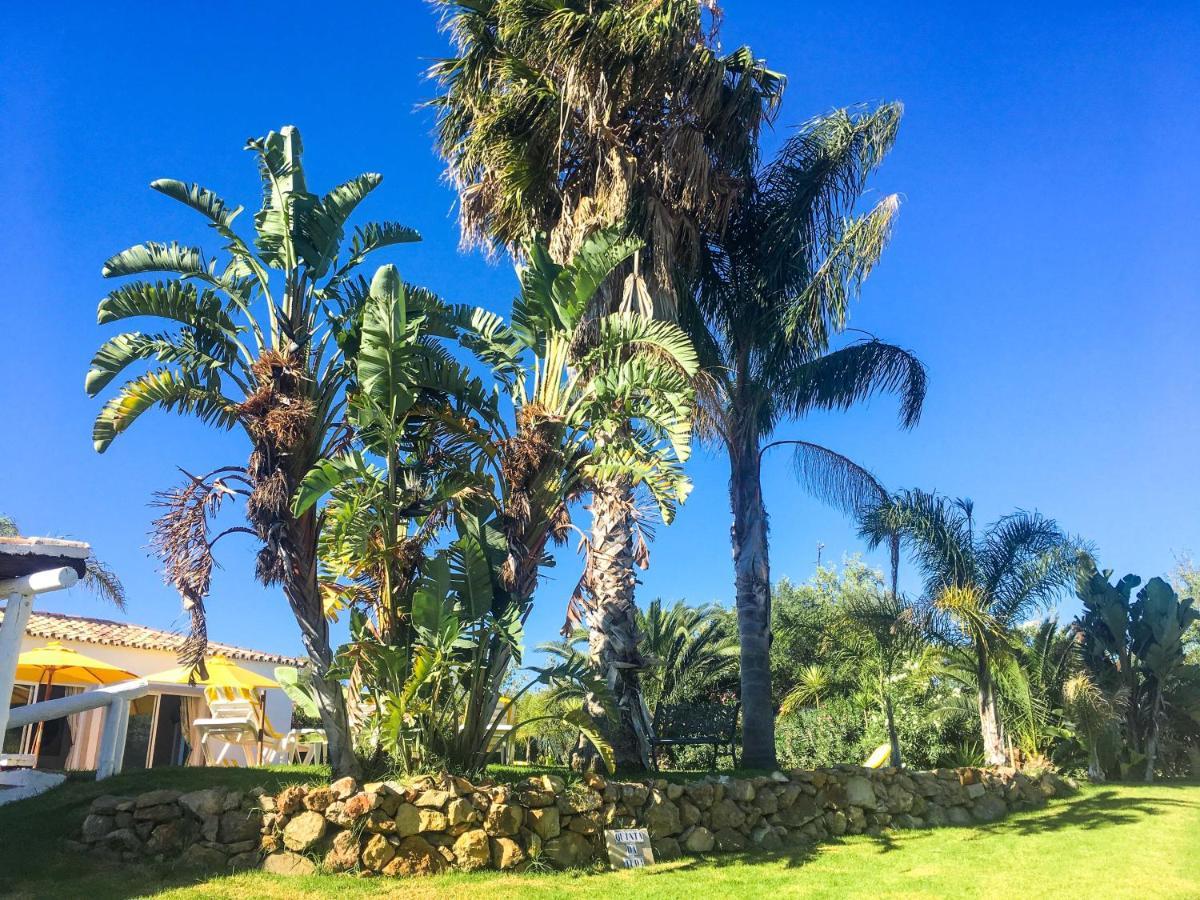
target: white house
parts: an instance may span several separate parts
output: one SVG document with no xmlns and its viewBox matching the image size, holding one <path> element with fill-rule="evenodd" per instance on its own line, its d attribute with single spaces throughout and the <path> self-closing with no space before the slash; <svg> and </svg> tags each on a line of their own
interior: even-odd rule
<svg viewBox="0 0 1200 900">
<path fill-rule="evenodd" d="M 139 677 L 175 668 L 184 635 L 122 622 L 36 611 L 32 612 L 21 644 L 21 652 L 44 646 L 51 641 L 124 669 Z M 122 769 L 127 770 L 170 765 L 199 764 L 200 754 L 189 736 L 191 722 L 208 715 L 207 704 L 194 688 L 163 686 L 155 686 L 150 694 L 132 703 Z M 97 768 L 104 709 L 95 709 L 46 723 L 36 764 L 41 769 L 91 770 Z M 273 679 L 276 666 L 303 666 L 305 660 L 210 641 L 210 655 L 222 654 L 238 665 Z M 292 703 L 281 689 L 266 690 L 267 723 L 277 732 L 285 733 L 291 725 Z M 79 692 L 85 688 L 52 686 L 48 696 L 35 696 L 37 685 L 17 682 L 9 705 L 13 707 Z M 7 730 L 1 751 L 10 754 L 31 753 L 36 725 Z M 247 762 L 241 749 L 234 747 L 225 756 L 237 765 Z"/>
</svg>

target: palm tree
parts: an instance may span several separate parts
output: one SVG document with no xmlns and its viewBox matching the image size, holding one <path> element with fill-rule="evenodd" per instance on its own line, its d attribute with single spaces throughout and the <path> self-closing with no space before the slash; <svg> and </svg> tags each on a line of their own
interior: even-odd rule
<svg viewBox="0 0 1200 900">
<path fill-rule="evenodd" d="M 1013 658 L 1014 630 L 1074 581 L 1078 546 L 1051 520 L 1036 513 L 1018 512 L 1000 518 L 977 536 L 970 501 L 949 499 L 916 490 L 900 492 L 866 509 L 862 517 L 860 533 L 873 547 L 897 534 L 909 549 L 925 580 L 925 595 L 944 621 L 936 630 L 946 641 L 971 653 L 982 739 L 987 764 L 1003 765 L 1008 755 L 996 683 L 997 673 Z"/>
<path fill-rule="evenodd" d="M 998 683 L 1002 709 L 1013 724 L 1012 730 L 1017 745 L 1027 756 L 1048 757 L 1054 744 L 1064 733 L 1065 683 L 1076 674 L 1080 660 L 1073 633 L 1068 629 L 1060 627 L 1054 617 L 1048 617 L 1035 624 L 1018 628 L 1013 636 L 1013 665 L 1001 670 L 1005 677 Z"/>
<path fill-rule="evenodd" d="M 649 664 L 645 674 L 647 702 L 652 711 L 661 703 L 676 703 L 686 695 L 703 694 L 721 686 L 733 675 L 737 661 L 737 639 L 726 630 L 722 607 L 713 603 L 690 607 L 683 599 L 667 607 L 660 598 L 655 598 L 644 612 L 638 609 L 638 626 L 643 635 L 642 650 Z"/>
<path fill-rule="evenodd" d="M 535 0 L 438 0 L 456 53 L 432 68 L 444 92 L 432 103 L 439 111 L 438 144 L 459 195 L 463 242 L 516 252 L 534 234 L 549 233 L 549 254 L 560 263 L 570 259 L 592 232 L 624 221 L 643 246 L 599 287 L 591 314 L 632 310 L 670 320 L 701 254 L 703 234 L 722 229 L 749 176 L 759 129 L 776 111 L 784 83 L 744 46 L 727 55 L 717 52 L 716 32 L 720 11 L 715 0 L 593 0 L 549 5 Z M 616 479 L 592 484 L 592 533 L 587 545 L 585 586 L 594 643 L 622 647 L 623 666 L 635 665 L 637 636 L 631 615 L 635 565 L 648 562 L 633 513 L 636 507 L 629 483 Z"/>
<path fill-rule="evenodd" d="M 334 661 L 318 581 L 317 547 L 320 520 L 316 508 L 296 516 L 290 505 L 302 477 L 341 446 L 348 370 L 342 347 L 352 345 L 367 291 L 355 271 L 369 254 L 383 247 L 420 240 L 415 231 L 391 221 L 358 226 L 346 248 L 344 230 L 357 205 L 382 181 L 380 174 L 362 174 L 320 197 L 307 189 L 299 131 L 289 126 L 246 144 L 257 158 L 264 193 L 251 244 L 233 228 L 242 207 L 233 208 L 204 186 L 161 178 L 151 188 L 199 212 L 222 241 L 227 261 L 207 256 L 200 248 L 174 243 L 143 243 L 109 258 L 102 271 L 107 278 L 164 274 L 163 281 L 137 280 L 121 285 L 99 303 L 100 325 L 142 316 L 164 319 L 178 328 L 153 334 L 127 332 L 111 339 L 98 350 L 86 379 L 88 395 L 96 396 L 130 365 L 156 360 L 157 368 L 126 381 L 96 417 L 92 438 L 99 453 L 153 406 L 188 414 L 221 429 L 242 428 L 252 449 L 246 466 L 224 465 L 203 476 L 189 476 L 183 486 L 158 496 L 165 513 L 156 521 L 154 543 L 193 623 L 185 661 L 202 667 L 206 641 L 204 602 L 210 584 L 214 544 L 226 534 L 248 533 L 261 542 L 255 574 L 266 585 L 280 584 L 296 618 L 312 665 L 333 768 L 339 775 L 356 772 L 341 685 L 325 675 Z M 226 500 L 244 497 L 248 526 L 236 526 L 210 539 L 207 522 Z"/>
<path fill-rule="evenodd" d="M 516 251 L 535 234 L 548 233 L 550 253 L 560 263 L 570 258 L 590 233 L 625 221 L 645 243 L 638 257 L 651 288 L 626 287 L 661 314 L 673 310 L 678 271 L 697 261 L 704 232 L 722 227 L 750 172 L 759 131 L 776 111 L 785 82 L 743 46 L 726 55 L 717 51 L 718 6 L 714 0 L 594 0 L 549 4 L 535 0 L 436 0 L 456 53 L 431 68 L 443 91 L 432 103 L 439 115 L 438 145 L 458 194 L 464 243 Z M 611 308 L 633 267 L 632 259 L 608 285 L 600 298 Z"/>
<path fill-rule="evenodd" d="M 1106 779 L 1100 756 L 1100 750 L 1105 738 L 1111 734 L 1120 719 L 1123 703 L 1123 695 L 1119 693 L 1114 698 L 1107 695 L 1086 672 L 1078 672 L 1066 680 L 1063 685 L 1064 712 L 1070 721 L 1074 724 L 1077 736 L 1088 752 L 1088 778 L 1094 782 L 1100 782 Z"/>
<path fill-rule="evenodd" d="M 903 761 L 899 738 L 895 723 L 894 690 L 896 684 L 917 660 L 927 645 L 923 611 L 896 592 L 881 592 L 872 595 L 852 597 L 840 612 L 844 627 L 840 631 L 847 660 L 856 668 L 864 691 L 878 703 L 884 712 L 891 752 L 891 766 L 901 766 Z"/>
<path fill-rule="evenodd" d="M 871 175 L 893 144 L 902 110 L 898 103 L 871 110 L 839 110 L 808 122 L 787 141 L 776 158 L 759 170 L 724 232 L 712 235 L 695 305 L 681 308 L 681 318 L 717 388 L 716 399 L 705 412 L 708 429 L 724 446 L 729 458 L 733 545 L 741 661 L 744 757 L 746 766 L 766 769 L 775 765 L 774 718 L 768 652 L 771 639 L 770 569 L 766 511 L 761 481 L 762 456 L 769 447 L 792 446 L 801 479 L 819 495 L 852 510 L 886 493 L 871 475 L 845 457 L 807 440 L 770 440 L 779 425 L 820 409 L 845 409 L 879 391 L 898 391 L 902 397 L 901 424 L 911 428 L 919 417 L 925 393 L 925 369 L 910 352 L 872 338 L 830 351 L 831 336 L 845 327 L 849 304 L 883 252 L 899 204 L 895 196 L 885 197 L 863 214 L 854 213 Z"/>
</svg>

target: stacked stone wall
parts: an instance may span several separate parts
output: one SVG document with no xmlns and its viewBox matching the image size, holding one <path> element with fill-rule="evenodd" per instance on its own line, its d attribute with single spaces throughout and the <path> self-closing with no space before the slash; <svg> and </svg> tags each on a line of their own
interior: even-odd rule
<svg viewBox="0 0 1200 900">
<path fill-rule="evenodd" d="M 274 796 L 260 789 L 245 793 L 214 788 L 184 794 L 160 790 L 134 797 L 103 797 L 95 800 L 83 824 L 78 848 L 123 861 L 154 859 L 205 868 L 231 870 L 258 867 L 277 873 L 350 872 L 398 877 L 431 874 L 450 869 L 520 869 L 537 862 L 560 868 L 585 867 L 605 858 L 604 829 L 646 827 L 657 859 L 759 848 L 771 850 L 853 834 L 880 834 L 886 829 L 982 824 L 996 821 L 1012 810 L 1036 807 L 1074 787 L 1053 773 L 1028 774 L 1010 769 L 949 769 L 925 772 L 847 766 L 751 778 L 712 777 L 680 785 L 665 780 L 623 781 L 591 775 L 570 783 L 555 775 L 537 775 L 513 785 L 478 784 L 450 775 L 361 784 L 347 777 L 326 786 L 290 786 Z"/>
</svg>

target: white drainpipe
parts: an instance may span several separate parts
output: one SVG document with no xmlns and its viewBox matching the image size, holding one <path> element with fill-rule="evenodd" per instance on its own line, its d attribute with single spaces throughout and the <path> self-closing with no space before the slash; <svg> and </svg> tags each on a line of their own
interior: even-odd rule
<svg viewBox="0 0 1200 900">
<path fill-rule="evenodd" d="M 8 596 L 4 619 L 0 626 L 0 740 L 7 728 L 10 714 L 9 706 L 15 681 L 15 674 L 22 641 L 32 609 L 32 603 L 34 595 L 65 589 L 74 585 L 80 579 L 77 573 L 71 566 L 41 571 L 18 578 L 0 581 L 0 596 Z"/>
</svg>

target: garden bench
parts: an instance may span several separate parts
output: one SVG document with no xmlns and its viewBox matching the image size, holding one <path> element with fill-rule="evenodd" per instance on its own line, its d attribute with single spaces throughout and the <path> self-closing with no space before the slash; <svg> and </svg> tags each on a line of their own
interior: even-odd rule
<svg viewBox="0 0 1200 900">
<path fill-rule="evenodd" d="M 658 749 L 664 747 L 711 745 L 713 749 L 712 758 L 712 769 L 716 768 L 719 753 L 724 749 L 730 757 L 735 769 L 737 764 L 736 751 L 736 729 L 740 703 L 730 705 L 718 703 L 689 703 L 671 705 L 659 704 L 655 711 L 651 741 L 651 753 L 654 769 L 658 770 Z"/>
</svg>

